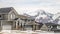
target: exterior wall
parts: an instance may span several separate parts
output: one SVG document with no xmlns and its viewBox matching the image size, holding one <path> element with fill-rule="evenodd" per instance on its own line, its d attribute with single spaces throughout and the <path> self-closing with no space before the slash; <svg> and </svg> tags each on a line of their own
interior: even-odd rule
<svg viewBox="0 0 60 34">
<path fill-rule="evenodd" d="M 8 14 L 7 14 L 5 15 L 4 16 L 4 20 L 8 20 Z"/>
</svg>

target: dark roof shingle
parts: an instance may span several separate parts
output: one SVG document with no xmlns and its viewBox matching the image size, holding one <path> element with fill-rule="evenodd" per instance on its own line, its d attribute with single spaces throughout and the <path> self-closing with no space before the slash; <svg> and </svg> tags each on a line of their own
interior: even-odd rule
<svg viewBox="0 0 60 34">
<path fill-rule="evenodd" d="M 4 8 L 0 8 L 0 13 L 9 13 L 12 9 L 14 7 L 8 7 Z"/>
</svg>

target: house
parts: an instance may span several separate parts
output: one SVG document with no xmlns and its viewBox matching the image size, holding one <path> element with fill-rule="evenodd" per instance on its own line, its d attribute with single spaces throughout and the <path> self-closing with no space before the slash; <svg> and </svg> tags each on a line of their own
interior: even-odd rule
<svg viewBox="0 0 60 34">
<path fill-rule="evenodd" d="M 28 29 L 28 27 L 29 25 L 32 29 L 32 25 L 31 25 L 27 23 L 31 23 L 33 21 L 30 17 L 30 20 L 28 16 L 20 15 L 18 15 L 19 20 L 18 18 L 17 22 L 20 24 L 18 26 L 20 27 L 17 29 L 22 30 L 26 30 L 26 25 Z"/>
<path fill-rule="evenodd" d="M 19 15 L 19 19 L 17 21 L 19 21 L 20 24 L 19 24 L 19 28 L 20 30 L 40 30 L 40 24 L 39 24 L 35 22 L 35 19 L 32 18 L 28 16 L 24 16 L 24 15 Z M 42 31 L 42 28 L 44 28 L 44 31 L 46 29 L 46 32 L 48 30 L 48 27 L 45 25 L 41 28 Z M 21 29 L 21 26 L 22 26 L 22 29 Z M 21 24 L 22 24 L 22 25 Z"/>
<path fill-rule="evenodd" d="M 13 30 L 15 26 L 16 20 L 14 19 L 19 18 L 17 16 L 18 14 L 14 8 L 12 7 L 8 7 L 4 8 L 0 8 L 0 30 Z"/>
<path fill-rule="evenodd" d="M 35 19 L 32 18 L 27 16 L 22 15 L 18 15 L 19 20 L 18 18 L 17 22 L 19 23 L 18 28 L 20 30 L 38 30 L 39 29 L 38 25 L 40 24 L 36 23 L 35 24 Z"/>
</svg>

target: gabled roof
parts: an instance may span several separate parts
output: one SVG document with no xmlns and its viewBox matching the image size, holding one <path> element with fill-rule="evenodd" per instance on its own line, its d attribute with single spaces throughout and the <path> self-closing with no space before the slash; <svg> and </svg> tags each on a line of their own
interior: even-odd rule
<svg viewBox="0 0 60 34">
<path fill-rule="evenodd" d="M 14 8 L 12 7 L 7 7 L 5 8 L 0 8 L 0 13 L 4 13 L 2 14 L 7 13 L 8 13 Z"/>
<path fill-rule="evenodd" d="M 18 15 L 18 19 L 19 18 L 25 19 L 29 17 L 28 16 L 20 15 Z"/>
</svg>

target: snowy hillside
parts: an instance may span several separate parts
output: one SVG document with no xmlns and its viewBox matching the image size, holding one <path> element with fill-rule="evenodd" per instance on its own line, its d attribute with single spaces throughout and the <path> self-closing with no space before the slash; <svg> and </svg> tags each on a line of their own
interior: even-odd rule
<svg viewBox="0 0 60 34">
<path fill-rule="evenodd" d="M 29 14 L 25 13 L 23 14 L 26 16 L 28 16 L 35 19 L 35 21 L 40 22 L 46 23 L 50 20 L 52 19 L 53 14 L 48 13 L 43 10 L 38 10 Z M 33 13 L 34 16 L 30 15 L 31 14 Z M 34 15 L 34 14 L 35 14 L 36 15 Z"/>
<path fill-rule="evenodd" d="M 51 15 L 50 14 L 45 12 L 46 11 L 40 11 L 39 17 L 38 15 L 35 20 L 35 21 L 39 23 L 47 23 L 51 20 L 53 19 L 51 17 L 53 16 Z M 50 16 L 49 17 L 49 15 L 50 15 Z"/>
<path fill-rule="evenodd" d="M 44 10 L 39 10 L 35 11 L 30 13 L 31 14 L 27 13 L 24 13 L 23 15 L 31 17 L 38 17 L 36 16 L 43 15 L 52 16 L 53 14 L 45 12 Z M 32 15 L 33 15 L 34 16 L 32 16 Z"/>
</svg>

